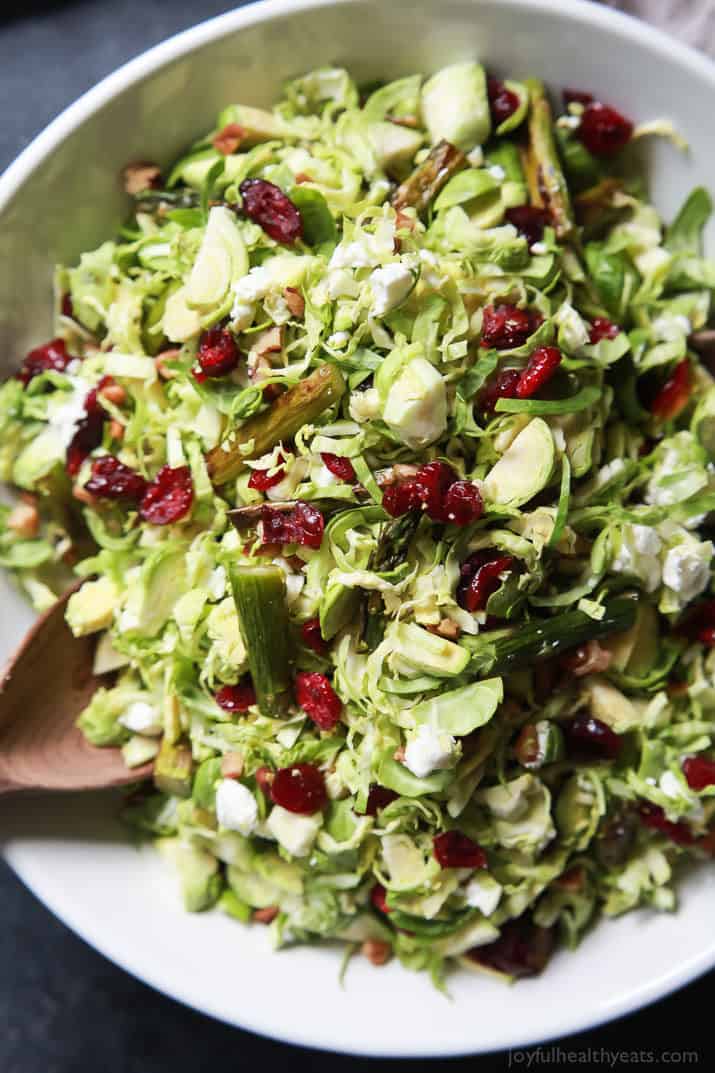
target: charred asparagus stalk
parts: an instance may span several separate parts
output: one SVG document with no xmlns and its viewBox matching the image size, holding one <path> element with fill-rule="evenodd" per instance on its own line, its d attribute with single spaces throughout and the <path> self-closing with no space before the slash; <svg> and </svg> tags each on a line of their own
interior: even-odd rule
<svg viewBox="0 0 715 1073">
<path fill-rule="evenodd" d="M 467 162 L 464 154 L 452 144 L 443 139 L 434 146 L 428 156 L 394 192 L 391 199 L 392 204 L 395 209 L 414 207 L 419 214 L 425 212 L 431 203 L 451 177 L 466 166 Z"/>
<path fill-rule="evenodd" d="M 575 647 L 593 639 L 628 630 L 634 624 L 637 607 L 636 601 L 632 597 L 622 596 L 613 599 L 605 605 L 605 613 L 599 621 L 580 611 L 568 612 L 540 622 L 534 622 L 521 626 L 518 631 L 489 640 L 489 635 L 481 635 L 467 643 L 472 653 L 469 670 L 480 674 L 505 674 L 515 669 L 531 665 L 535 661 L 550 658 L 565 650 Z"/>
<path fill-rule="evenodd" d="M 272 565 L 245 567 L 234 565 L 230 569 L 230 577 L 242 638 L 245 646 L 259 709 L 265 716 L 281 715 L 290 701 L 291 669 L 288 616 L 284 575 L 280 567 Z"/>
<path fill-rule="evenodd" d="M 389 522 L 383 527 L 376 547 L 369 562 L 368 569 L 376 571 L 387 571 L 395 568 L 406 559 L 410 544 L 419 525 L 422 515 L 421 511 L 411 511 L 406 514 Z M 365 618 L 363 636 L 365 643 L 370 651 L 374 650 L 382 639 L 384 628 L 382 613 L 383 601 L 379 592 L 371 592 L 368 596 L 365 607 Z"/>
<path fill-rule="evenodd" d="M 325 364 L 280 396 L 269 409 L 248 419 L 239 429 L 232 430 L 223 442 L 207 454 L 207 465 L 210 477 L 216 486 L 235 478 L 244 469 L 246 460 L 257 458 L 266 453 L 279 443 L 293 438 L 301 427 L 317 419 L 323 412 L 340 399 L 345 390 L 345 382 L 335 366 Z"/>
<path fill-rule="evenodd" d="M 573 215 L 568 188 L 559 159 L 554 137 L 552 112 L 542 83 L 536 80 L 527 80 L 530 95 L 529 130 L 529 144 L 526 156 L 526 170 L 531 202 L 537 206 L 547 208 L 551 215 L 557 238 L 561 240 L 571 237 L 574 229 Z"/>
<path fill-rule="evenodd" d="M 368 569 L 377 571 L 392 570 L 405 560 L 410 544 L 423 514 L 417 509 L 387 523 L 382 529 Z"/>
</svg>

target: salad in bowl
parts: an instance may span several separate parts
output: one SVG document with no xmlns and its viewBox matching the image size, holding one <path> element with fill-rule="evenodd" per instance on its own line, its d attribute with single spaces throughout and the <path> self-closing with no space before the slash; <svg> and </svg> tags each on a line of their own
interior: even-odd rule
<svg viewBox="0 0 715 1073">
<path fill-rule="evenodd" d="M 474 61 L 380 85 L 358 87 L 345 69 L 321 68 L 289 83 L 273 111 L 228 104 L 209 133 L 167 171 L 146 160 L 128 165 L 123 178 L 133 208 L 120 234 L 56 272 L 56 337 L 32 350 L 0 390 L 0 475 L 19 495 L 0 515 L 0 558 L 40 611 L 52 605 L 72 570 L 83 581 L 66 606 L 75 635 L 97 634 L 95 673 L 107 677 L 78 722 L 91 744 L 120 748 L 129 768 L 153 762 L 153 778 L 129 792 L 122 817 L 174 862 L 189 911 L 217 908 L 244 923 L 270 925 L 276 945 L 333 940 L 381 965 L 393 957 L 441 982 L 455 964 L 512 978 L 542 971 L 557 941 L 573 946 L 596 921 L 643 905 L 671 911 L 682 863 L 711 859 L 715 850 L 715 599 L 711 593 L 715 494 L 715 387 L 708 365 L 715 268 L 700 249 L 711 197 L 698 187 L 667 226 L 649 201 L 636 151 L 642 137 L 677 134 L 663 121 L 636 125 L 587 91 L 567 90 L 555 112 L 541 82 L 497 80 Z"/>
</svg>

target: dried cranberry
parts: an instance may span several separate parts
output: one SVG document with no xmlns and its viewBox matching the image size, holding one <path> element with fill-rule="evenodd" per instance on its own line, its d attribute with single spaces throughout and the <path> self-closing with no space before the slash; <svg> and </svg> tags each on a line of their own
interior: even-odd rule
<svg viewBox="0 0 715 1073">
<path fill-rule="evenodd" d="M 273 240 L 286 244 L 292 244 L 297 239 L 302 237 L 303 228 L 301 215 L 298 209 L 279 187 L 263 179 L 245 179 L 239 187 L 243 202 L 243 208 L 247 216 L 261 227 Z"/>
<path fill-rule="evenodd" d="M 241 355 L 233 335 L 227 329 L 213 328 L 201 334 L 197 354 L 198 363 L 203 377 L 197 379 L 210 378 L 221 378 L 232 372 L 237 366 Z"/>
<path fill-rule="evenodd" d="M 191 472 L 188 466 L 173 468 L 165 464 L 147 488 L 140 505 L 140 515 L 144 521 L 157 525 L 166 525 L 178 521 L 189 513 L 193 504 L 194 492 Z"/>
<path fill-rule="evenodd" d="M 565 105 L 567 106 L 572 103 L 578 103 L 585 106 L 593 102 L 594 99 L 591 93 L 570 88 L 564 88 L 562 92 Z"/>
<path fill-rule="evenodd" d="M 129 503 L 137 503 L 142 499 L 147 487 L 147 482 L 137 471 L 119 461 L 115 456 L 107 455 L 94 460 L 92 464 L 91 476 L 85 486 L 86 490 L 96 497 L 121 501 Z"/>
<path fill-rule="evenodd" d="M 324 530 L 324 518 L 318 509 L 299 499 L 291 511 L 283 511 L 266 505 L 261 510 L 261 539 L 263 544 L 288 544 L 293 543 L 315 548 L 320 548 Z"/>
<path fill-rule="evenodd" d="M 505 214 L 506 218 L 527 240 L 529 247 L 543 238 L 544 229 L 551 221 L 549 212 L 542 208 L 526 204 L 508 208 Z"/>
<path fill-rule="evenodd" d="M 486 306 L 483 311 L 480 345 L 484 348 L 509 349 L 521 346 L 538 327 L 542 319 L 540 315 L 506 304 L 495 306 Z"/>
<path fill-rule="evenodd" d="M 638 809 L 642 825 L 666 835 L 671 841 L 681 845 L 692 845 L 695 841 L 695 837 L 689 826 L 683 821 L 672 821 L 668 820 L 662 808 L 649 802 L 641 802 Z"/>
<path fill-rule="evenodd" d="M 316 548 L 321 547 L 324 529 L 324 518 L 320 511 L 311 504 L 298 500 L 293 511 L 293 523 L 297 530 L 299 538 L 296 542 L 309 547 Z"/>
<path fill-rule="evenodd" d="M 277 770 L 270 786 L 270 795 L 273 802 L 291 812 L 302 814 L 312 814 L 321 810 L 327 802 L 327 793 L 323 774 L 315 765 L 308 763 L 301 763 Z"/>
<path fill-rule="evenodd" d="M 554 934 L 552 929 L 539 927 L 524 917 L 503 924 L 499 937 L 491 943 L 474 948 L 466 955 L 472 960 L 502 973 L 517 977 L 535 975 L 542 972 L 549 960 L 554 948 Z"/>
<path fill-rule="evenodd" d="M 245 712 L 256 703 L 256 694 L 252 683 L 249 678 L 235 685 L 224 685 L 215 695 L 215 701 L 222 709 L 228 712 Z"/>
<path fill-rule="evenodd" d="M 487 80 L 487 88 L 491 117 L 495 126 L 499 126 L 514 114 L 519 106 L 519 97 L 505 86 L 503 82 L 490 76 Z"/>
<path fill-rule="evenodd" d="M 247 485 L 251 489 L 263 492 L 279 484 L 285 476 L 285 472 L 283 468 L 278 468 L 273 474 L 267 469 L 253 469 Z M 283 463 L 285 460 L 281 454 L 276 461 Z"/>
<path fill-rule="evenodd" d="M 584 145 L 595 157 L 610 157 L 620 151 L 629 141 L 633 132 L 633 124 L 615 109 L 596 101 L 586 104 L 577 133 L 578 137 Z"/>
<path fill-rule="evenodd" d="M 693 641 L 699 641 L 709 647 L 715 645 L 715 599 L 707 599 L 697 604 L 689 610 L 683 621 L 677 626 L 677 633 Z"/>
<path fill-rule="evenodd" d="M 478 486 L 471 481 L 456 481 L 450 486 L 445 497 L 442 512 L 443 520 L 459 526 L 465 526 L 477 520 L 483 513 L 483 502 Z"/>
<path fill-rule="evenodd" d="M 689 401 L 692 388 L 690 366 L 689 360 L 685 357 L 675 368 L 672 374 L 654 398 L 651 404 L 651 411 L 656 418 L 663 421 L 673 419 L 682 411 Z"/>
<path fill-rule="evenodd" d="M 111 376 L 103 376 L 98 383 L 96 387 L 89 391 L 85 399 L 84 406 L 85 411 L 89 417 L 95 416 L 100 417 L 103 422 L 106 418 L 106 412 L 99 400 L 104 388 L 105 388 L 115 383 Z"/>
<path fill-rule="evenodd" d="M 381 810 L 397 799 L 398 795 L 392 790 L 373 783 L 370 787 L 365 811 L 367 815 L 374 816 Z"/>
<path fill-rule="evenodd" d="M 549 381 L 562 361 L 562 354 L 558 347 L 550 346 L 542 346 L 534 350 L 530 356 L 526 367 L 521 374 L 516 389 L 516 397 L 523 399 L 530 397 Z"/>
<path fill-rule="evenodd" d="M 479 551 L 472 554 L 460 567 L 460 579 L 457 586 L 456 599 L 460 607 L 472 613 L 485 608 L 489 598 L 501 585 L 500 575 L 512 568 L 514 561 L 513 557 L 494 552 Z"/>
<path fill-rule="evenodd" d="M 691 790 L 700 791 L 715 785 L 715 761 L 702 756 L 693 756 L 685 759 L 682 765 L 682 771 Z"/>
<path fill-rule="evenodd" d="M 487 414 L 492 413 L 499 398 L 514 398 L 521 375 L 518 369 L 505 369 L 498 373 L 489 380 L 479 395 L 479 406 Z"/>
<path fill-rule="evenodd" d="M 387 893 L 385 889 L 381 884 L 377 883 L 372 888 L 370 894 L 370 900 L 372 904 L 380 913 L 388 914 L 393 910 L 386 904 Z"/>
<path fill-rule="evenodd" d="M 485 868 L 487 864 L 487 857 L 485 852 L 480 846 L 467 836 L 457 831 L 452 830 L 441 833 L 433 838 L 433 853 L 441 868 Z"/>
<path fill-rule="evenodd" d="M 260 529 L 261 540 L 263 544 L 282 544 L 295 542 L 297 535 L 291 523 L 291 513 L 264 505 L 261 512 Z"/>
<path fill-rule="evenodd" d="M 457 478 L 455 471 L 447 463 L 438 460 L 420 466 L 414 479 L 421 502 L 430 518 L 439 521 L 443 520 L 443 504 L 449 489 L 455 482 Z"/>
<path fill-rule="evenodd" d="M 388 486 L 383 495 L 383 505 L 387 512 L 396 517 L 421 507 L 433 521 L 446 522 L 462 526 L 476 520 L 484 509 L 478 487 L 471 482 L 460 480 L 451 466 L 443 461 L 436 460 L 419 467 L 415 476 L 404 481 Z"/>
<path fill-rule="evenodd" d="M 393 517 L 398 517 L 421 507 L 422 502 L 419 484 L 413 478 L 388 485 L 383 494 L 382 504 L 385 511 Z"/>
<path fill-rule="evenodd" d="M 298 704 L 321 730 L 328 731 L 333 729 L 339 721 L 342 710 L 342 702 L 335 692 L 328 678 L 323 674 L 316 672 L 301 672 L 296 675 L 295 684 L 295 696 Z"/>
<path fill-rule="evenodd" d="M 88 393 L 84 403 L 86 416 L 78 422 L 74 434 L 67 450 L 66 461 L 66 469 L 69 476 L 74 477 L 94 449 L 102 442 L 104 423 L 107 414 L 98 402 L 98 395 L 104 385 L 111 378 L 103 378 L 97 387 Z"/>
<path fill-rule="evenodd" d="M 623 743 L 621 737 L 603 722 L 585 713 L 581 713 L 563 727 L 572 752 L 578 756 L 588 759 L 615 759 L 619 753 Z"/>
<path fill-rule="evenodd" d="M 327 649 L 327 644 L 322 635 L 319 617 L 315 617 L 302 624 L 301 629 L 301 637 L 304 644 L 320 655 L 325 653 Z"/>
<path fill-rule="evenodd" d="M 331 453 L 325 452 L 320 454 L 323 463 L 330 472 L 344 482 L 353 483 L 356 479 L 355 471 L 352 463 L 349 458 L 338 456 Z"/>
<path fill-rule="evenodd" d="M 621 330 L 619 326 L 608 319 L 603 317 L 597 317 L 591 322 L 589 334 L 589 342 L 594 345 L 604 339 L 613 339 L 618 336 Z"/>
<path fill-rule="evenodd" d="M 25 358 L 18 374 L 18 378 L 26 385 L 35 377 L 47 371 L 63 372 L 74 357 L 68 353 L 65 341 L 60 338 L 56 338 L 41 346 L 30 351 Z"/>
</svg>

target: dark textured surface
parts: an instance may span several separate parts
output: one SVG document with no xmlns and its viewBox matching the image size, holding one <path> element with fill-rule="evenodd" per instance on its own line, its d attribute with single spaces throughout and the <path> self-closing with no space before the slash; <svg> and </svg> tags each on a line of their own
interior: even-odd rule
<svg viewBox="0 0 715 1073">
<path fill-rule="evenodd" d="M 212 1069 L 282 1069 L 353 1073 L 377 1065 L 366 1060 L 342 1058 L 272 1043 L 211 1021 L 146 988 L 94 952 L 59 923 L 18 882 L 4 864 L 0 863 L 0 904 L 2 908 L 2 951 L 0 955 L 0 1073 L 192 1073 Z M 206 0 L 199 4 L 181 0 L 79 0 L 63 4 L 27 2 L 6 6 L 0 18 L 0 83 L 3 105 L 0 127 L 0 168 L 4 167 L 62 108 L 117 66 L 167 36 L 235 5 Z M 668 1063 L 706 1066 L 715 1056 L 708 1016 L 715 976 L 711 975 L 661 1003 L 615 1024 L 557 1043 L 562 1051 L 649 1052 L 640 1056 L 640 1064 L 666 1069 L 662 1051 L 695 1052 L 691 1058 Z M 512 1061 L 513 1068 L 545 1068 L 567 1063 L 559 1053 L 519 1053 Z M 507 1055 L 438 1063 L 451 1068 L 493 1070 L 510 1068 Z M 578 1062 L 586 1068 L 625 1068 L 635 1062 L 594 1053 Z M 437 1068 L 435 1063 L 395 1063 L 396 1067 L 417 1071 Z M 410 1026 L 395 1025 L 396 1045 Z"/>
</svg>

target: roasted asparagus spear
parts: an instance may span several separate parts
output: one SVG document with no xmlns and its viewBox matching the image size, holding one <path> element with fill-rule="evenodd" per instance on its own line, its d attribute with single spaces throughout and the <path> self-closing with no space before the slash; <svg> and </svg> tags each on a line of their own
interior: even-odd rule
<svg viewBox="0 0 715 1073">
<path fill-rule="evenodd" d="M 259 710 L 265 715 L 272 716 L 281 714 L 290 702 L 291 668 L 289 626 L 284 575 L 280 567 L 273 565 L 244 567 L 232 564 L 229 572 L 242 638 L 245 646 Z"/>
<path fill-rule="evenodd" d="M 248 419 L 240 428 L 232 430 L 222 442 L 207 455 L 207 465 L 210 477 L 216 486 L 235 478 L 244 468 L 246 460 L 257 458 L 269 451 L 280 442 L 292 439 L 302 426 L 310 423 L 341 398 L 345 390 L 345 383 L 338 369 L 327 364 L 320 367 L 304 380 L 300 381 L 277 399 L 269 409 Z"/>
<path fill-rule="evenodd" d="M 634 623 L 637 604 L 631 596 L 621 596 L 613 599 L 606 604 L 604 616 L 599 621 L 580 611 L 572 611 L 539 622 L 535 621 L 521 626 L 518 631 L 489 640 L 489 634 L 481 634 L 468 644 L 472 654 L 469 670 L 481 674 L 503 674 L 515 669 L 531 665 L 535 661 L 549 658 L 593 639 L 628 630 Z"/>
<path fill-rule="evenodd" d="M 394 192 L 391 199 L 393 207 L 397 210 L 408 207 L 414 207 L 420 215 L 425 212 L 431 203 L 451 177 L 466 166 L 467 162 L 464 153 L 453 145 L 443 139 L 434 146 L 428 156 Z"/>
<path fill-rule="evenodd" d="M 574 230 L 573 214 L 568 188 L 559 159 L 554 137 L 552 112 L 542 83 L 536 80 L 527 80 L 531 100 L 528 124 L 529 142 L 525 163 L 531 201 L 535 205 L 549 209 L 557 238 L 561 240 L 569 238 Z"/>
</svg>

